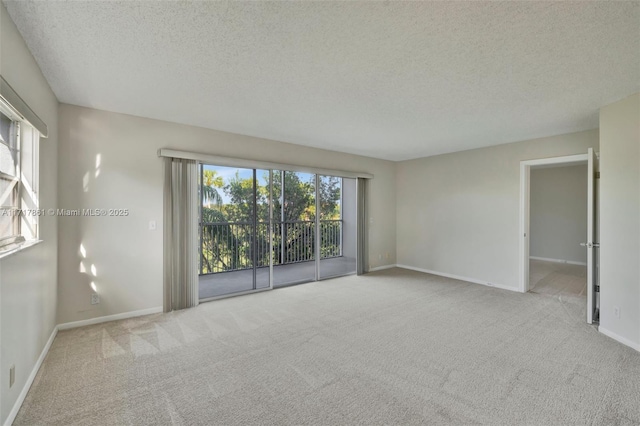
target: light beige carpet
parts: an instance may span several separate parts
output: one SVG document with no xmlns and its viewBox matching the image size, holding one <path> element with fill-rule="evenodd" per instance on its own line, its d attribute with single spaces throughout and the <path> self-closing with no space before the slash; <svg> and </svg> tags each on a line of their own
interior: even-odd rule
<svg viewBox="0 0 640 426">
<path fill-rule="evenodd" d="M 582 297 L 586 298 L 587 270 L 586 266 L 536 260 L 530 260 L 530 291 L 537 293 L 555 296 L 578 297 Z"/>
<path fill-rule="evenodd" d="M 584 323 L 585 304 L 532 293 L 522 294 L 394 268 L 362 277 L 353 276 L 203 304 L 194 309 L 86 327 L 59 333 L 14 423 L 18 425 L 58 424 L 63 425 L 208 425 L 489 424 L 493 425 L 640 424 L 640 353 L 615 342 Z"/>
</svg>

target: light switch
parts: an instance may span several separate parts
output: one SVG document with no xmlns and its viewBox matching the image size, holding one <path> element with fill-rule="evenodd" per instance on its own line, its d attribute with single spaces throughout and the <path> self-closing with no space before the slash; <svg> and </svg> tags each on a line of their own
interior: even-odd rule
<svg viewBox="0 0 640 426">
<path fill-rule="evenodd" d="M 149 230 L 156 230 L 157 227 L 156 222 L 155 220 L 151 220 L 150 222 L 149 220 Z"/>
</svg>

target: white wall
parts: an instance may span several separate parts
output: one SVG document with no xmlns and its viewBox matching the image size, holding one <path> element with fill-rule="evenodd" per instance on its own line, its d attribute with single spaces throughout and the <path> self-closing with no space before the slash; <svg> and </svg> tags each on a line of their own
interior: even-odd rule
<svg viewBox="0 0 640 426">
<path fill-rule="evenodd" d="M 59 184 L 61 189 L 59 203 L 61 208 L 127 208 L 131 216 L 118 218 L 60 217 L 58 322 L 62 323 L 113 314 L 162 306 L 162 230 L 163 166 L 156 152 L 160 148 L 172 148 L 239 158 L 373 173 L 367 209 L 373 223 L 369 231 L 370 266 L 395 263 L 395 163 L 386 161 L 299 146 L 256 138 L 62 104 L 60 108 Z M 93 279 L 103 300 L 99 305 L 90 305 L 90 284 Z M 95 264 L 97 275 L 94 280 L 89 274 L 80 272 L 81 260 L 87 272 Z M 157 220 L 157 231 L 148 231 L 148 221 Z M 87 258 L 81 259 L 79 245 L 84 244 Z"/>
<path fill-rule="evenodd" d="M 587 220 L 587 165 L 575 165 L 571 166 L 531 169 L 530 192 L 530 256 L 563 261 L 576 262 L 586 264 L 587 260 L 586 248 L 579 245 L 586 242 Z"/>
<path fill-rule="evenodd" d="M 57 221 L 55 217 L 43 217 L 40 221 L 40 236 L 44 242 L 1 260 L 0 299 L 0 421 L 4 423 L 55 326 L 57 299 L 56 285 L 57 269 Z M 0 3 L 0 73 L 35 112 L 48 124 L 50 138 L 40 140 L 40 207 L 54 209 L 57 205 L 57 130 L 58 102 L 4 7 Z M 16 365 L 16 383 L 9 389 L 8 373 L 10 365 Z"/>
<path fill-rule="evenodd" d="M 397 164 L 397 264 L 460 276 L 514 289 L 518 288 L 519 252 L 519 162 L 525 160 L 585 153 L 588 147 L 598 147 L 598 130 L 556 136 L 401 162 Z"/>
<path fill-rule="evenodd" d="M 600 112 L 600 136 L 601 144 L 600 167 L 601 174 L 600 185 L 600 245 L 600 273 L 601 295 L 600 329 L 623 338 L 634 344 L 640 351 L 640 98 L 640 92 L 632 96 L 602 108 Z M 614 315 L 616 305 L 620 310 L 619 318 Z"/>
</svg>

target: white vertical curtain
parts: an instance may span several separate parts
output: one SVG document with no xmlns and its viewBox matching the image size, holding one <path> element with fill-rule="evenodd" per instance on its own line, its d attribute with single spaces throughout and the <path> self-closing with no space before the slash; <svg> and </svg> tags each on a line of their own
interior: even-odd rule
<svg viewBox="0 0 640 426">
<path fill-rule="evenodd" d="M 197 264 L 198 254 L 198 219 L 197 162 L 192 160 L 173 158 L 165 158 L 164 213 L 164 312 L 197 306 L 199 301 Z"/>
</svg>

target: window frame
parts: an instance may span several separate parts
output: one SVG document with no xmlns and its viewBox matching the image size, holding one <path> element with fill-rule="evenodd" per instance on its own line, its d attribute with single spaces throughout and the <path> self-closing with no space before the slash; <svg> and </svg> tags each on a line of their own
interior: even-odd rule
<svg viewBox="0 0 640 426">
<path fill-rule="evenodd" d="M 23 242 L 24 238 L 21 233 L 21 222 L 20 218 L 21 200 L 21 178 L 20 173 L 21 159 L 20 120 L 10 110 L 0 103 L 0 113 L 11 121 L 9 141 L 0 141 L 0 144 L 5 145 L 14 158 L 14 163 L 15 175 L 13 175 L 0 171 L 0 179 L 8 181 L 13 185 L 10 205 L 0 205 L 0 210 L 10 212 L 12 233 L 6 236 L 0 235 L 0 251 L 4 250 L 7 246 Z"/>
<path fill-rule="evenodd" d="M 32 126 L 4 99 L 0 96 L 0 113 L 11 121 L 10 140 L 6 142 L 2 142 L 14 156 L 15 168 L 15 176 L 4 172 L 0 172 L 0 179 L 14 182 L 10 202 L 0 206 L 0 212 L 11 211 L 11 235 L 0 235 L 0 257 L 39 242 L 39 218 L 41 210 L 39 210 L 39 131 Z M 28 143 L 29 151 L 25 157 L 24 149 Z M 24 176 L 25 169 L 30 170 L 30 176 Z M 11 145 L 15 141 L 14 147 Z M 25 208 L 29 210 L 25 213 Z"/>
</svg>

